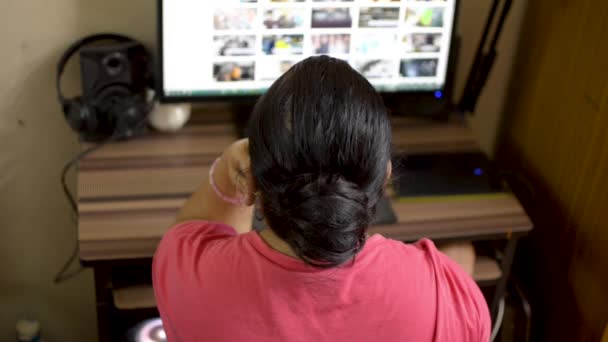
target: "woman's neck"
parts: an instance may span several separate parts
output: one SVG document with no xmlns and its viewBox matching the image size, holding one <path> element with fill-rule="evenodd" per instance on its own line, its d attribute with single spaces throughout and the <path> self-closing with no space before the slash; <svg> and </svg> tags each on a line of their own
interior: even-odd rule
<svg viewBox="0 0 608 342">
<path fill-rule="evenodd" d="M 279 237 L 269 228 L 265 228 L 257 234 L 259 235 L 266 244 L 273 249 L 285 255 L 298 259 L 300 259 L 293 250 L 289 244 Z M 370 235 L 366 234 L 365 238 L 368 239 Z"/>
<path fill-rule="evenodd" d="M 258 233 L 262 240 L 273 249 L 281 253 L 291 257 L 299 259 L 293 250 L 289 245 L 289 244 L 280 238 L 269 228 L 265 228 L 260 232 Z"/>
</svg>

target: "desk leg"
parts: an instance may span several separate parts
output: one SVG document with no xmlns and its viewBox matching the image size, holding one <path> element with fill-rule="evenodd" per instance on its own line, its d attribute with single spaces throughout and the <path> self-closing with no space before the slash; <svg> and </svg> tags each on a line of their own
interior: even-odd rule
<svg viewBox="0 0 608 342">
<path fill-rule="evenodd" d="M 491 309 L 492 321 L 494 322 L 496 318 L 497 312 L 498 307 L 501 300 L 505 295 L 510 274 L 511 267 L 513 262 L 515 251 L 517 243 L 517 239 L 512 237 L 508 239 L 507 245 L 505 249 L 505 253 L 501 265 L 502 272 L 502 276 L 498 283 L 496 287 L 496 291 L 493 299 Z"/>
<path fill-rule="evenodd" d="M 112 341 L 111 320 L 112 301 L 111 292 L 111 275 L 110 268 L 105 266 L 94 266 L 95 287 L 96 297 L 96 307 L 98 327 L 98 332 L 99 342 Z"/>
</svg>

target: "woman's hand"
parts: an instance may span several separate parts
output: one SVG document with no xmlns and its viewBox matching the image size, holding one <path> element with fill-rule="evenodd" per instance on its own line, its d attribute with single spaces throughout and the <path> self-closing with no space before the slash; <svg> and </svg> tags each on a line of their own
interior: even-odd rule
<svg viewBox="0 0 608 342">
<path fill-rule="evenodd" d="M 217 194 L 211 185 L 211 180 L 207 177 L 211 174 L 206 174 L 200 187 L 190 198 L 179 211 L 177 218 L 177 223 L 192 220 L 201 220 L 224 223 L 233 227 L 239 233 L 245 233 L 251 230 L 255 187 L 251 173 L 248 139 L 243 139 L 233 143 L 225 149 L 212 174 L 214 184 L 223 195 L 231 198 L 242 199 L 243 205 L 236 205 L 225 200 Z"/>
<path fill-rule="evenodd" d="M 226 191 L 219 185 L 221 191 L 231 197 L 243 199 L 246 205 L 253 205 L 255 198 L 255 187 L 251 171 L 251 165 L 249 151 L 249 143 L 248 139 L 241 139 L 230 145 L 224 152 L 217 169 L 216 181 L 221 178 L 225 177 L 228 182 Z M 220 175 L 219 172 L 225 172 L 225 175 Z"/>
</svg>

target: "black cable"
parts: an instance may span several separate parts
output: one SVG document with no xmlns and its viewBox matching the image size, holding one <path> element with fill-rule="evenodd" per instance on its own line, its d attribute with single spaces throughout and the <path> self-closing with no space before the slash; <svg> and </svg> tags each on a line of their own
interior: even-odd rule
<svg viewBox="0 0 608 342">
<path fill-rule="evenodd" d="M 531 200 L 534 200 L 536 197 L 536 192 L 532 184 L 522 173 L 511 170 L 500 170 L 497 174 L 501 177 L 505 177 L 505 178 L 509 184 L 510 187 L 512 187 L 512 183 L 517 183 L 522 186 L 526 189 Z"/>
<path fill-rule="evenodd" d="M 506 19 L 509 13 L 512 6 L 512 0 L 506 0 L 499 18 L 498 24 L 496 26 L 494 34 L 490 44 L 491 49 L 495 49 Z"/>
<path fill-rule="evenodd" d="M 145 126 L 147 122 L 147 116 L 143 120 L 135 124 L 132 128 L 127 130 L 127 131 L 116 133 L 102 141 L 80 152 L 65 164 L 62 170 L 61 177 L 61 182 L 65 196 L 69 203 L 72 210 L 72 216 L 75 221 L 76 229 L 76 240 L 75 245 L 71 254 L 60 270 L 54 278 L 54 283 L 60 283 L 69 279 L 81 272 L 84 268 L 81 266 L 77 269 L 69 273 L 66 273 L 71 264 L 77 259 L 79 254 L 78 231 L 78 207 L 73 195 L 69 190 L 67 184 L 66 179 L 68 171 L 80 160 L 91 153 L 101 148 L 109 143 L 124 138 L 132 137 L 133 133 Z M 153 108 L 151 106 L 148 110 L 148 112 Z"/>
<path fill-rule="evenodd" d="M 84 267 L 81 265 L 79 265 L 78 269 L 68 273 L 66 273 L 69 267 L 78 256 L 79 252 L 78 242 L 77 241 L 75 247 L 72 252 L 72 253 L 60 270 L 54 278 L 54 284 L 58 284 L 70 279 L 78 274 L 84 270 Z"/>
<path fill-rule="evenodd" d="M 106 144 L 119 139 L 124 135 L 118 134 L 109 137 L 95 145 L 88 148 L 80 152 L 65 164 L 62 170 L 61 177 L 61 181 L 64 194 L 69 203 L 72 210 L 72 216 L 75 220 L 76 230 L 76 237 L 78 234 L 77 228 L 78 224 L 78 209 L 76 201 L 68 188 L 66 180 L 68 171 L 80 160 L 89 154 L 105 146 Z M 60 283 L 69 279 L 78 274 L 85 269 L 81 266 L 72 272 L 66 273 L 71 264 L 77 259 L 79 252 L 79 247 L 78 238 L 77 236 L 75 246 L 71 254 L 54 278 L 54 283 Z"/>
<path fill-rule="evenodd" d="M 61 177 L 61 181 L 64 194 L 69 203 L 72 210 L 72 217 L 75 221 L 76 231 L 76 238 L 75 245 L 71 254 L 54 278 L 54 283 L 60 283 L 69 279 L 81 272 L 84 269 L 79 262 L 79 268 L 69 273 L 66 273 L 71 264 L 78 258 L 79 254 L 78 227 L 78 207 L 73 195 L 69 190 L 67 184 L 66 179 L 68 171 L 80 160 L 89 154 L 101 148 L 111 142 L 125 138 L 131 138 L 136 132 L 145 127 L 148 121 L 148 117 L 146 114 L 143 119 L 124 131 L 118 132 L 114 132 L 111 136 L 79 153 L 65 164 L 62 170 Z M 155 93 L 149 101 L 144 113 L 149 113 L 153 110 L 155 102 L 157 98 Z"/>
<path fill-rule="evenodd" d="M 458 109 L 463 113 L 474 113 L 478 99 L 485 85 L 497 55 L 496 46 L 512 4 L 512 0 L 506 0 L 501 10 L 499 19 L 494 29 L 494 33 L 486 52 L 484 52 L 491 28 L 494 23 L 495 17 L 499 8 L 499 4 L 504 0 L 493 0 L 480 41 L 475 54 L 474 60 L 468 75 L 464 90 L 458 105 Z"/>
<path fill-rule="evenodd" d="M 61 179 L 63 190 L 65 195 L 68 200 L 71 207 L 74 215 L 78 218 L 78 210 L 76 202 L 73 196 L 67 187 L 66 178 L 68 171 L 81 159 L 104 146 L 108 143 L 117 139 L 117 138 L 112 139 L 115 136 L 111 136 L 103 141 L 82 151 L 65 164 L 62 170 Z"/>
</svg>

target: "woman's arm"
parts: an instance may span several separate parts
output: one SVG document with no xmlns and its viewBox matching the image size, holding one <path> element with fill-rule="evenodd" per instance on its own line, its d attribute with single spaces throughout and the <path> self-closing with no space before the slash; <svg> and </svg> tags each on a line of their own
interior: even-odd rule
<svg viewBox="0 0 608 342">
<path fill-rule="evenodd" d="M 224 223 L 235 228 L 238 233 L 245 233 L 251 230 L 254 198 L 254 188 L 250 170 L 250 162 L 247 138 L 231 144 L 223 153 L 214 170 L 213 179 L 218 189 L 225 195 L 232 198 L 243 198 L 245 205 L 237 205 L 226 202 L 217 195 L 210 184 L 209 174 L 205 175 L 202 184 L 196 192 L 191 196 L 180 210 L 177 216 L 177 223 L 192 220 L 204 220 Z"/>
<path fill-rule="evenodd" d="M 462 267 L 469 276 L 473 276 L 476 257 L 474 246 L 471 242 L 458 242 L 454 243 L 451 243 L 439 245 L 437 246 L 438 250 L 445 254 Z"/>
</svg>

